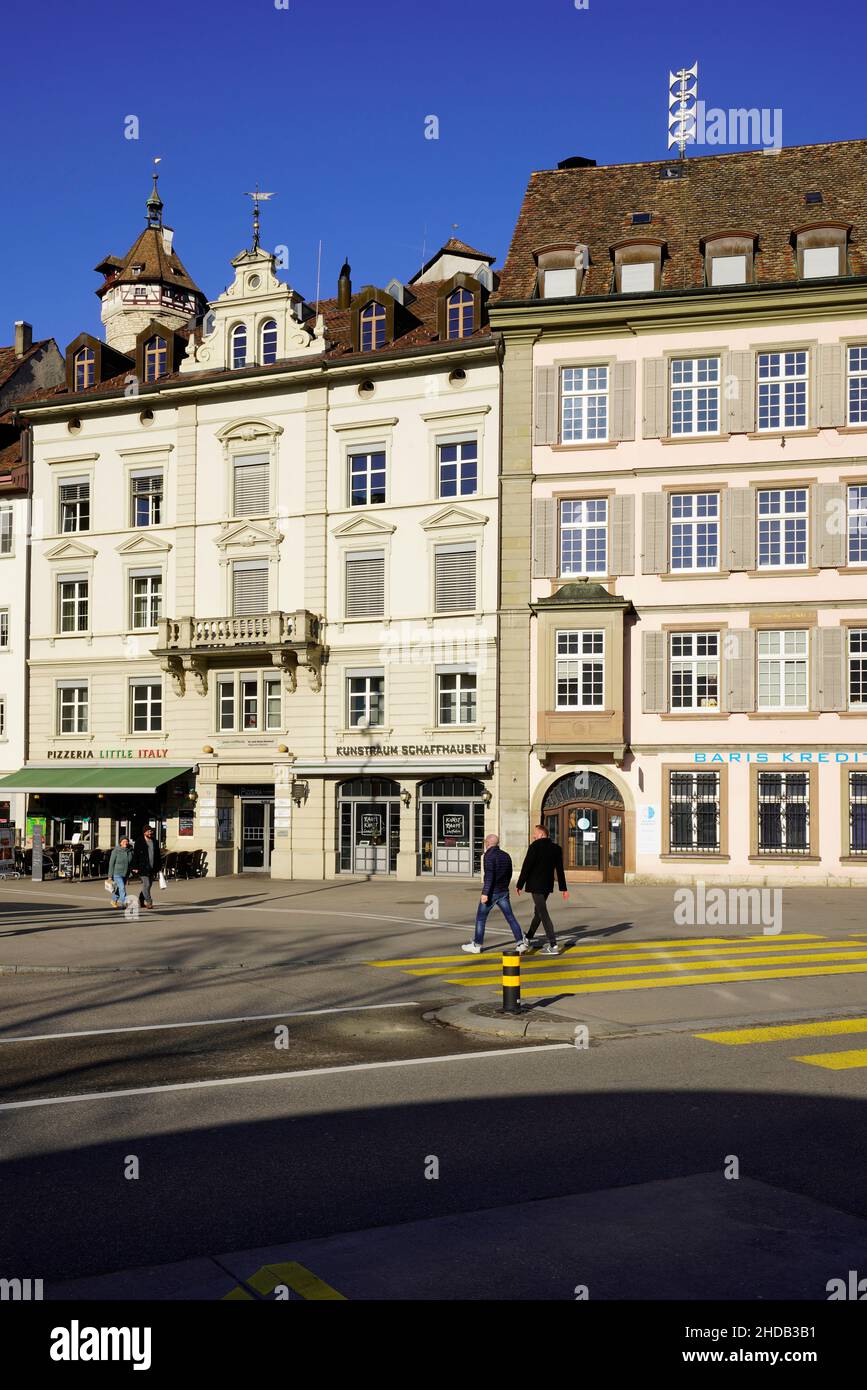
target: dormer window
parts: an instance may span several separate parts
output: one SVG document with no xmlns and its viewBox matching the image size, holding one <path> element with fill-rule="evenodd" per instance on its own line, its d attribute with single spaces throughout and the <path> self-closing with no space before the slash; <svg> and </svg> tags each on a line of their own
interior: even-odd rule
<svg viewBox="0 0 867 1390">
<path fill-rule="evenodd" d="M 74 389 L 79 392 L 93 386 L 95 382 L 95 354 L 92 348 L 84 347 L 75 352 L 73 360 L 74 366 Z"/>
<path fill-rule="evenodd" d="M 137 276 L 143 272 L 144 268 L 144 264 L 134 264 L 130 266 L 130 271 L 132 275 Z"/>
<path fill-rule="evenodd" d="M 575 297 L 580 294 L 585 271 L 589 266 L 589 249 L 583 244 L 568 243 L 539 248 L 534 254 L 538 269 L 538 297 L 549 299 Z"/>
<path fill-rule="evenodd" d="M 473 330 L 474 308 L 474 296 L 464 289 L 458 288 L 449 295 L 447 301 L 447 338 L 452 339 L 458 339 L 470 336 Z"/>
<path fill-rule="evenodd" d="M 277 362 L 277 324 L 275 320 L 269 318 L 261 327 L 261 361 L 263 365 L 269 365 Z"/>
<path fill-rule="evenodd" d="M 230 340 L 231 346 L 231 365 L 233 369 L 243 368 L 247 361 L 247 335 L 246 326 L 238 323 L 232 331 Z"/>
<path fill-rule="evenodd" d="M 661 267 L 665 245 L 663 241 L 645 237 L 638 239 L 632 238 L 611 247 L 611 255 L 614 265 L 613 293 L 652 293 L 659 289 L 661 284 Z"/>
<path fill-rule="evenodd" d="M 145 342 L 144 349 L 144 378 L 146 382 L 153 382 L 167 373 L 167 341 L 159 335 L 154 335 Z"/>
<path fill-rule="evenodd" d="M 362 309 L 359 317 L 360 321 L 360 350 L 364 352 L 373 350 L 383 347 L 386 341 L 386 310 L 383 306 L 375 302 L 370 302 Z"/>
<path fill-rule="evenodd" d="M 797 229 L 791 235 L 796 254 L 798 279 L 829 278 L 848 274 L 847 253 L 848 236 L 850 229 L 847 224 L 815 224 Z"/>
<path fill-rule="evenodd" d="M 754 283 L 754 262 L 756 238 L 752 233 L 734 231 L 718 233 L 702 240 L 701 247 L 705 261 L 705 281 L 708 286 L 715 287 Z"/>
</svg>

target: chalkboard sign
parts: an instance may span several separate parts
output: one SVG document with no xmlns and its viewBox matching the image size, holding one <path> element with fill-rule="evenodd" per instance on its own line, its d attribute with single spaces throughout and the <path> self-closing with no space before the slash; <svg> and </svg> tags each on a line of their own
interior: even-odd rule
<svg viewBox="0 0 867 1390">
<path fill-rule="evenodd" d="M 0 825 L 0 877 L 16 875 L 14 840 L 14 825 Z"/>
<path fill-rule="evenodd" d="M 465 817 L 461 814 L 444 814 L 442 818 L 442 832 L 444 836 L 456 839 L 462 839 L 465 835 Z"/>
<path fill-rule="evenodd" d="M 380 838 L 383 832 L 383 818 L 381 814 L 370 812 L 362 812 L 360 818 L 360 833 L 362 837 L 371 838 Z"/>
<path fill-rule="evenodd" d="M 59 876 L 65 877 L 70 879 L 74 877 L 75 869 L 75 859 L 73 851 L 69 849 L 61 849 L 59 853 Z"/>
</svg>

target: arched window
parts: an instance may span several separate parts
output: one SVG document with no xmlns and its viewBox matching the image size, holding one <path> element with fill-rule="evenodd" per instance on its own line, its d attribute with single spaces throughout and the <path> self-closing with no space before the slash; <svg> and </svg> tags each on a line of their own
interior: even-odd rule
<svg viewBox="0 0 867 1390">
<path fill-rule="evenodd" d="M 473 329 L 473 319 L 474 299 L 472 294 L 464 288 L 458 288 L 448 297 L 447 306 L 448 311 L 447 324 L 447 335 L 449 339 L 457 339 L 472 335 Z"/>
<path fill-rule="evenodd" d="M 245 325 L 239 324 L 232 330 L 231 339 L 231 364 L 233 368 L 240 368 L 245 366 L 247 361 L 247 334 Z"/>
<path fill-rule="evenodd" d="M 261 327 L 261 361 L 264 366 L 275 363 L 277 359 L 277 324 L 275 320 L 269 318 Z"/>
<path fill-rule="evenodd" d="M 144 379 L 148 382 L 155 381 L 167 372 L 167 344 L 165 339 L 158 335 L 155 335 L 146 341 L 144 352 Z"/>
<path fill-rule="evenodd" d="M 361 339 L 360 347 L 361 351 L 370 351 L 384 346 L 386 339 L 386 312 L 385 307 L 375 302 L 369 302 L 360 313 Z"/>
<path fill-rule="evenodd" d="M 92 348 L 83 347 L 74 354 L 74 378 L 76 391 L 87 389 L 95 383 L 95 354 Z"/>
</svg>

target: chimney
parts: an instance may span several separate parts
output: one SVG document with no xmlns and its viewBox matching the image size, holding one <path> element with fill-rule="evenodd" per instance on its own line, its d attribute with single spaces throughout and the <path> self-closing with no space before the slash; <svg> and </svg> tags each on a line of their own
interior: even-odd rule
<svg viewBox="0 0 867 1390">
<path fill-rule="evenodd" d="M 14 325 L 14 340 L 15 354 L 17 358 L 22 358 L 30 349 L 32 345 L 32 325 L 24 321 L 16 321 Z"/>
<path fill-rule="evenodd" d="M 350 305 L 352 293 L 351 286 L 351 269 L 347 259 L 341 269 L 338 281 L 338 286 L 337 305 L 339 309 L 348 309 Z"/>
</svg>

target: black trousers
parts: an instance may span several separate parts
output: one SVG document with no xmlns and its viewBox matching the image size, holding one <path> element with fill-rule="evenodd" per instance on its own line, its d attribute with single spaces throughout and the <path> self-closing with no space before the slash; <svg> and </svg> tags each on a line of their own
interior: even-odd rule
<svg viewBox="0 0 867 1390">
<path fill-rule="evenodd" d="M 539 892 L 531 892 L 535 908 L 534 915 L 527 933 L 528 940 L 532 939 L 539 925 L 543 925 L 549 945 L 556 945 L 556 937 L 553 923 L 547 908 L 547 902 L 548 894 Z"/>
</svg>

